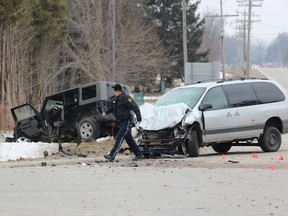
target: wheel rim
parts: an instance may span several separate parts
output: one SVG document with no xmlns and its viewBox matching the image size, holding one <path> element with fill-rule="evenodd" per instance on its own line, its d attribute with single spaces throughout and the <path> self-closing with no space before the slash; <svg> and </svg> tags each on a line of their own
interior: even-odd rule
<svg viewBox="0 0 288 216">
<path fill-rule="evenodd" d="M 268 143 L 270 147 L 272 147 L 278 144 L 278 139 L 276 135 L 277 134 L 272 133 L 272 135 L 271 133 L 268 139 Z"/>
<path fill-rule="evenodd" d="M 32 142 L 27 138 L 23 137 L 19 137 L 16 141 L 17 143 L 26 142 Z"/>
<path fill-rule="evenodd" d="M 80 133 L 82 137 L 83 138 L 87 138 L 91 137 L 93 133 L 93 129 L 91 124 L 87 123 L 83 123 L 80 128 Z"/>
</svg>

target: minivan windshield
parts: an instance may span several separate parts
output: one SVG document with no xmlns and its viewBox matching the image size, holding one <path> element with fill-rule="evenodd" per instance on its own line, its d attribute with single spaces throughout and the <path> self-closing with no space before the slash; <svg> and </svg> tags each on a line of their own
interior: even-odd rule
<svg viewBox="0 0 288 216">
<path fill-rule="evenodd" d="M 163 106 L 170 105 L 178 103 L 184 103 L 190 107 L 192 109 L 196 104 L 202 95 L 204 93 L 205 89 L 204 87 L 189 87 L 185 88 L 182 88 L 176 89 L 169 91 L 159 98 L 155 104 L 155 106 Z"/>
</svg>

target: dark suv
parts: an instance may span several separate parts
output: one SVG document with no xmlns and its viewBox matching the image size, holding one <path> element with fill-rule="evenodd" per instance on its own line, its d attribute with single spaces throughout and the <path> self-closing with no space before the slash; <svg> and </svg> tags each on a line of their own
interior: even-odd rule
<svg viewBox="0 0 288 216">
<path fill-rule="evenodd" d="M 109 98 L 113 96 L 112 87 L 115 83 L 102 81 L 98 81 L 60 92 L 46 97 L 41 110 L 39 113 L 31 104 L 27 103 L 13 108 L 11 110 L 15 125 L 13 141 L 21 140 L 53 142 L 61 140 L 68 141 L 75 141 L 77 142 L 94 140 L 102 136 L 113 135 L 117 132 L 118 124 L 113 114 L 110 114 L 104 117 L 100 113 L 106 110 L 109 105 Z M 124 90 L 128 94 L 130 94 L 130 90 L 128 86 L 122 85 Z"/>
</svg>

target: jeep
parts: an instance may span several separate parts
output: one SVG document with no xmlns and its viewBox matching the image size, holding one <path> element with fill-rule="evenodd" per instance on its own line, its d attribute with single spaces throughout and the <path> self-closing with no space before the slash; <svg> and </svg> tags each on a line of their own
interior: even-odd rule
<svg viewBox="0 0 288 216">
<path fill-rule="evenodd" d="M 40 113 L 29 102 L 11 109 L 12 114 L 15 124 L 14 135 L 11 141 L 18 141 L 23 140 L 36 142 L 40 141 L 51 142 L 62 140 L 63 141 L 75 141 L 79 143 L 82 141 L 90 141 L 108 135 L 116 135 L 118 128 L 118 123 L 112 113 L 104 117 L 100 114 L 110 105 L 109 98 L 113 96 L 112 87 L 115 83 L 101 81 L 97 81 L 77 87 L 66 90 L 47 96 L 44 101 Z M 130 94 L 130 90 L 128 86 L 122 85 L 124 91 L 128 94 Z"/>
<path fill-rule="evenodd" d="M 266 79 L 246 78 L 242 78 L 238 80 L 224 80 L 209 82 L 201 82 L 180 87 L 175 88 L 160 97 L 154 105 L 145 104 L 140 107 L 143 119 L 140 125 L 140 130 L 138 143 L 142 151 L 147 157 L 150 153 L 165 154 L 182 154 L 193 157 L 199 156 L 199 148 L 205 146 L 212 146 L 213 150 L 219 153 L 225 153 L 229 151 L 232 146 L 258 146 L 265 152 L 271 152 L 278 151 L 281 145 L 281 134 L 288 133 L 288 99 L 286 90 L 275 81 Z"/>
</svg>

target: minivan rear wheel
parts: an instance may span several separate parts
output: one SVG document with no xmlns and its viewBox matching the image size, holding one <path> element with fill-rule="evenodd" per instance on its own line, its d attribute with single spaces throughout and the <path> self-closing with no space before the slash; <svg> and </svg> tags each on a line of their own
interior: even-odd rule
<svg viewBox="0 0 288 216">
<path fill-rule="evenodd" d="M 79 122 L 77 131 L 79 136 L 80 136 L 80 139 L 84 141 L 90 141 L 95 140 L 99 137 L 100 133 L 100 126 L 98 122 L 90 118 L 84 118 Z"/>
<path fill-rule="evenodd" d="M 261 148 L 264 152 L 274 152 L 278 151 L 281 145 L 282 140 L 281 139 L 281 134 L 277 128 L 275 127 L 269 127 L 265 129 L 263 134 L 260 138 L 259 140 L 259 144 Z"/>
<path fill-rule="evenodd" d="M 224 153 L 228 152 L 231 148 L 232 147 L 231 143 L 218 143 L 220 144 L 216 144 L 212 145 L 212 148 L 215 152 L 220 153 Z"/>
<path fill-rule="evenodd" d="M 191 130 L 191 132 L 189 133 L 191 133 L 187 143 L 186 147 L 188 154 L 189 157 L 198 157 L 199 155 L 199 141 L 198 137 L 197 132 L 196 130 Z"/>
</svg>

